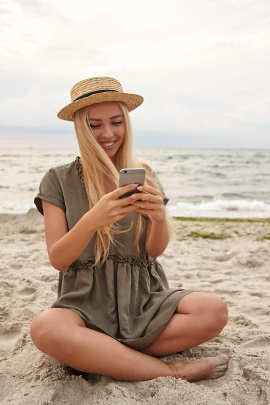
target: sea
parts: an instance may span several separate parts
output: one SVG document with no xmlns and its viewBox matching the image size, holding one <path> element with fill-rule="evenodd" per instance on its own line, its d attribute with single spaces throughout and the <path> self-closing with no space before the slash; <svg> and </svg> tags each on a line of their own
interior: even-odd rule
<svg viewBox="0 0 270 405">
<path fill-rule="evenodd" d="M 162 184 L 169 201 L 167 207 L 169 215 L 174 217 L 213 218 L 270 218 L 270 150 L 257 149 L 140 149 L 136 151 L 139 158 L 149 163 L 156 172 Z M 71 162 L 80 153 L 75 149 L 1 149 L 0 154 L 0 213 L 24 213 L 34 207 L 33 200 L 38 191 L 39 184 L 46 171 L 52 167 Z"/>
</svg>

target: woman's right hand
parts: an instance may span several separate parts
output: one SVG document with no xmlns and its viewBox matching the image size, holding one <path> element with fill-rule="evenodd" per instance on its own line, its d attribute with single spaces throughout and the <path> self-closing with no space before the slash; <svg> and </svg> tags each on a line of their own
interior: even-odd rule
<svg viewBox="0 0 270 405">
<path fill-rule="evenodd" d="M 71 263 L 79 257 L 99 227 L 107 226 L 119 220 L 130 213 L 136 210 L 136 206 L 130 205 L 140 197 L 134 198 L 129 197 L 118 199 L 121 195 L 136 188 L 139 185 L 129 185 L 117 189 L 103 196 L 95 206 L 91 209 L 78 221 L 74 227 L 68 230 L 66 215 L 64 211 L 60 208 L 47 201 L 42 201 L 44 214 L 46 241 L 51 265 L 60 271 L 64 271 Z"/>
<path fill-rule="evenodd" d="M 89 216 L 91 216 L 91 225 L 98 229 L 99 227 L 108 226 L 118 221 L 122 218 L 129 214 L 137 209 L 137 207 L 132 205 L 133 202 L 140 198 L 139 194 L 136 198 L 130 196 L 125 198 L 119 199 L 120 196 L 132 190 L 135 190 L 138 186 L 138 184 L 131 184 L 119 188 L 103 196 L 94 207 L 89 210 Z"/>
</svg>

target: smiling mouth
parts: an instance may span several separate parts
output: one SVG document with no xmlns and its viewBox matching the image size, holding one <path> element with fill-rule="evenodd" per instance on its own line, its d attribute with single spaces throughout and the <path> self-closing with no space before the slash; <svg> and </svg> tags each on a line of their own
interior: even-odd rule
<svg viewBox="0 0 270 405">
<path fill-rule="evenodd" d="M 108 147 L 113 145 L 115 142 L 116 141 L 111 141 L 113 142 L 108 142 L 104 143 L 106 142 L 101 143 L 102 145 L 107 146 L 108 146 Z"/>
<path fill-rule="evenodd" d="M 100 142 L 99 140 L 99 144 L 104 148 L 102 149 L 112 149 L 114 146 L 116 142 L 116 140 L 109 142 Z"/>
</svg>

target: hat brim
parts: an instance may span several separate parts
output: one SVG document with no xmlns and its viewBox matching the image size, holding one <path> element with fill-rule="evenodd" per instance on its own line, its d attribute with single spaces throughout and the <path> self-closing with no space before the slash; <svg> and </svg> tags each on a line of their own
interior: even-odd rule
<svg viewBox="0 0 270 405">
<path fill-rule="evenodd" d="M 133 110 L 140 106 L 144 100 L 143 97 L 135 94 L 122 93 L 114 92 L 105 92 L 107 93 L 94 94 L 88 97 L 83 98 L 73 102 L 69 104 L 58 112 L 57 116 L 61 119 L 69 121 L 74 121 L 74 116 L 75 112 L 84 107 L 94 104 L 103 102 L 107 102 L 116 101 L 125 103 L 129 111 Z"/>
</svg>

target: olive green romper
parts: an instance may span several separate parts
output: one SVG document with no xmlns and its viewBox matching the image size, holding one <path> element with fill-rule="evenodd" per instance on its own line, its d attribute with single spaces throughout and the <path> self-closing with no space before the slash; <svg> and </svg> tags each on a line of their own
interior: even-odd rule
<svg viewBox="0 0 270 405">
<path fill-rule="evenodd" d="M 168 323 L 181 299 L 192 291 L 180 289 L 169 289 L 168 283 L 162 267 L 157 260 L 150 257 L 145 249 L 146 220 L 144 226 L 144 231 L 139 242 L 139 251 L 134 243 L 138 213 L 134 212 L 117 222 L 121 228 L 129 231 L 121 233 L 116 236 L 116 242 L 111 247 L 109 256 L 104 263 L 94 266 L 95 246 L 95 235 L 91 240 L 81 256 L 64 271 L 59 273 L 58 298 L 52 307 L 57 308 L 68 308 L 79 314 L 88 328 L 104 333 L 137 350 L 142 350 L 155 340 Z M 68 230 L 72 228 L 89 209 L 89 206 L 78 157 L 76 160 L 69 164 L 50 169 L 42 179 L 35 203 L 39 212 L 43 215 L 42 200 L 48 201 L 64 210 L 67 220 Z M 166 199 L 163 192 L 165 204 Z"/>
</svg>

